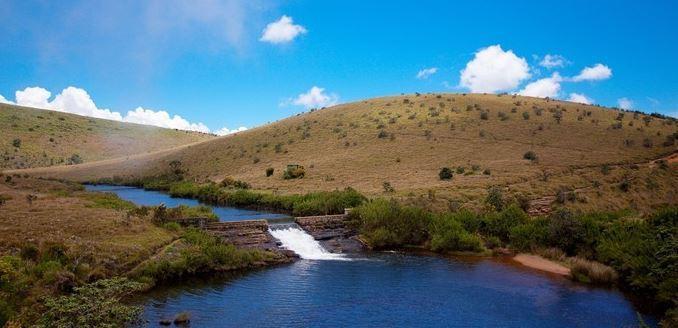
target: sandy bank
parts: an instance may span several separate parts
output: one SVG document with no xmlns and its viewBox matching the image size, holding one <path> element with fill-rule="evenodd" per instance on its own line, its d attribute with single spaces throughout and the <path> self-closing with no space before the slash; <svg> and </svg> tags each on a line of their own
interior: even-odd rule
<svg viewBox="0 0 678 328">
<path fill-rule="evenodd" d="M 514 256 L 513 260 L 521 264 L 535 269 L 544 271 L 565 276 L 570 275 L 570 269 L 564 266 L 553 261 L 549 260 L 537 255 L 527 254 L 521 253 Z"/>
</svg>

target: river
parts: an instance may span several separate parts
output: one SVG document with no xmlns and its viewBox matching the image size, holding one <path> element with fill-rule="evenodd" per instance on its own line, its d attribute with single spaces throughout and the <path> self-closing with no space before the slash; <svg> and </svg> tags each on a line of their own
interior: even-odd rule
<svg viewBox="0 0 678 328">
<path fill-rule="evenodd" d="M 493 258 L 442 257 L 389 252 L 371 252 L 343 255 L 329 253 L 306 233 L 295 226 L 272 227 L 272 235 L 280 240 L 283 246 L 300 254 L 302 259 L 291 264 L 249 272 L 209 278 L 193 278 L 176 285 L 159 287 L 136 300 L 144 309 L 143 317 L 154 327 L 162 319 L 184 311 L 191 313 L 191 324 L 196 327 L 327 327 L 346 326 L 369 327 L 632 327 L 638 326 L 638 315 L 632 303 L 619 290 L 591 287 L 519 266 L 509 261 Z M 197 200 L 172 198 L 165 194 L 137 188 L 87 185 L 88 190 L 114 192 L 124 199 L 143 205 L 198 205 Z M 213 207 L 220 220 L 230 221 L 254 218 L 279 218 L 285 215 L 225 207 Z M 652 326 L 656 326 L 656 320 L 648 315 L 643 317 Z"/>
</svg>

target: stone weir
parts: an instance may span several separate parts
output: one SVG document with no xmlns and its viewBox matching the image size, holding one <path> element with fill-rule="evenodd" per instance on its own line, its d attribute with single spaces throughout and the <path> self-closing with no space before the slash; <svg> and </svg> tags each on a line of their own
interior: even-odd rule
<svg viewBox="0 0 678 328">
<path fill-rule="evenodd" d="M 213 222 L 206 224 L 203 228 L 208 232 L 223 239 L 226 242 L 242 248 L 254 248 L 268 250 L 278 250 L 278 245 L 276 240 L 272 237 L 268 231 L 268 224 L 266 220 L 244 220 L 246 221 L 223 222 Z"/>
<path fill-rule="evenodd" d="M 364 245 L 358 238 L 358 232 L 349 225 L 347 214 L 341 214 L 339 215 L 309 216 L 305 217 L 296 217 L 295 222 L 315 239 L 320 242 L 323 247 L 333 253 L 338 253 L 357 252 L 364 249 Z"/>
</svg>

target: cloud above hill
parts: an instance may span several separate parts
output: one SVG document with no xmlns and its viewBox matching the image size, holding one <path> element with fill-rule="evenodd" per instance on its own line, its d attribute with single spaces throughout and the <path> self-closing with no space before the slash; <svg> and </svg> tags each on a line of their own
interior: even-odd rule
<svg viewBox="0 0 678 328">
<path fill-rule="evenodd" d="M 287 43 L 292 41 L 299 35 L 307 33 L 307 31 L 305 27 L 293 23 L 293 19 L 289 16 L 283 15 L 280 19 L 267 25 L 263 31 L 260 41 L 275 44 Z"/>
<path fill-rule="evenodd" d="M 419 71 L 416 76 L 417 79 L 426 79 L 431 76 L 437 73 L 438 69 L 437 67 L 433 67 L 429 68 L 426 68 Z"/>
<path fill-rule="evenodd" d="M 633 108 L 634 104 L 632 100 L 625 97 L 621 97 L 623 98 L 618 99 L 618 107 L 625 110 L 629 110 Z"/>
<path fill-rule="evenodd" d="M 576 75 L 572 77 L 563 76 L 557 71 L 553 72 L 550 77 L 543 77 L 530 81 L 531 76 L 540 76 L 539 68 L 530 67 L 524 58 L 517 55 L 511 50 L 505 50 L 498 44 L 478 50 L 460 73 L 460 78 L 459 86 L 474 92 L 490 93 L 505 92 L 513 92 L 524 96 L 557 98 L 566 97 L 562 92 L 563 83 L 577 83 L 587 81 L 599 81 L 609 79 L 612 75 L 612 69 L 608 66 L 601 63 L 585 67 Z M 570 64 L 563 56 L 548 54 L 541 58 L 534 56 L 538 61 L 537 65 L 550 70 L 564 67 Z M 591 99 L 582 94 L 570 93 L 569 100 L 582 103 L 592 103 Z M 521 88 L 517 89 L 522 83 L 528 83 Z"/>
<path fill-rule="evenodd" d="M 612 75 L 612 70 L 608 66 L 598 63 L 591 67 L 586 67 L 576 76 L 572 78 L 572 81 L 578 82 L 581 81 L 589 81 L 604 80 L 610 78 Z"/>
<path fill-rule="evenodd" d="M 305 107 L 306 109 L 324 107 L 332 106 L 338 103 L 339 98 L 338 95 L 331 93 L 327 93 L 325 89 L 317 86 L 313 86 L 307 92 L 300 94 L 296 97 L 282 103 L 283 106 L 290 103 L 294 105 L 301 106 Z"/>
<path fill-rule="evenodd" d="M 519 86 L 521 82 L 531 77 L 528 64 L 524 58 L 516 56 L 511 50 L 504 51 L 499 44 L 478 50 L 475 54 L 474 58 L 466 64 L 466 66 L 460 73 L 460 86 L 467 88 L 472 92 L 483 92 L 492 93 L 513 90 Z"/>
<path fill-rule="evenodd" d="M 537 80 L 526 85 L 523 89 L 518 92 L 518 94 L 525 96 L 539 97 L 543 98 L 548 97 L 552 98 L 557 96 L 560 92 L 561 88 L 561 83 L 563 79 L 556 71 L 551 77 Z"/>
<path fill-rule="evenodd" d="M 585 104 L 591 104 L 595 101 L 583 94 L 575 93 L 571 93 L 568 99 L 568 101 Z"/>
<path fill-rule="evenodd" d="M 0 95 L 0 102 L 14 104 L 22 106 L 39 108 L 97 118 L 156 126 L 166 128 L 211 133 L 210 129 L 204 124 L 200 122 L 191 122 L 178 115 L 173 115 L 163 110 L 155 110 L 139 107 L 123 115 L 119 112 L 103 108 L 98 108 L 86 90 L 77 87 L 69 86 L 51 100 L 52 96 L 51 92 L 41 87 L 29 87 L 15 92 L 15 102 L 10 101 Z M 225 127 L 214 133 L 222 135 L 242 131 L 247 128 L 243 127 L 231 130 Z"/>
</svg>

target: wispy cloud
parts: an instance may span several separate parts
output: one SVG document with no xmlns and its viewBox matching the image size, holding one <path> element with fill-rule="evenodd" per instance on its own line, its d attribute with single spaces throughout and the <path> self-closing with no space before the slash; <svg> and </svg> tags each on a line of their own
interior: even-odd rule
<svg viewBox="0 0 678 328">
<path fill-rule="evenodd" d="M 433 67 L 429 68 L 426 68 L 419 71 L 416 76 L 417 79 L 426 79 L 433 75 L 437 73 L 438 69 L 437 67 Z"/>
</svg>

